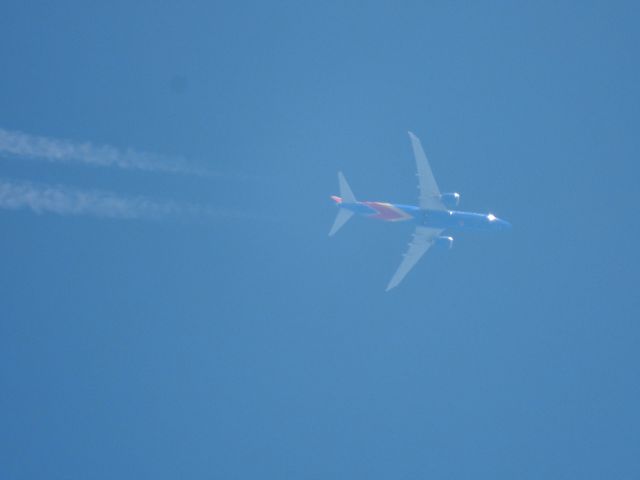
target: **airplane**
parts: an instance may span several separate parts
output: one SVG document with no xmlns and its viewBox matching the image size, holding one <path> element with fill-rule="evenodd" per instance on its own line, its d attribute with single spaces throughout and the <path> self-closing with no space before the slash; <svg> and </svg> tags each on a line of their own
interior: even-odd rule
<svg viewBox="0 0 640 480">
<path fill-rule="evenodd" d="M 454 210 L 460 202 L 460 193 L 441 193 L 434 177 L 420 141 L 412 132 L 408 132 L 410 138 L 417 167 L 418 186 L 420 193 L 418 206 L 372 201 L 357 201 L 342 172 L 338 172 L 340 196 L 330 196 L 339 210 L 328 236 L 332 236 L 355 214 L 375 219 L 392 222 L 412 222 L 416 224 L 412 239 L 400 265 L 388 284 L 386 292 L 398 286 L 423 255 L 434 245 L 450 249 L 453 245 L 454 237 L 441 235 L 444 230 L 487 230 L 502 231 L 511 229 L 511 224 L 491 213 L 486 214 Z"/>
</svg>

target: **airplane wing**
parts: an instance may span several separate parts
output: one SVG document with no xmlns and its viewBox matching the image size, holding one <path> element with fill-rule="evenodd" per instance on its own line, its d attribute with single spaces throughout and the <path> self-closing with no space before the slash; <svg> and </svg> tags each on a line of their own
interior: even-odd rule
<svg viewBox="0 0 640 480">
<path fill-rule="evenodd" d="M 434 242 L 435 238 L 442 232 L 442 229 L 430 228 L 429 227 L 417 226 L 413 235 L 412 241 L 409 245 L 409 250 L 404 254 L 404 258 L 388 285 L 386 291 L 388 291 L 398 285 L 426 252 Z"/>
<path fill-rule="evenodd" d="M 446 210 L 440 199 L 440 192 L 432 172 L 427 158 L 422 147 L 419 139 L 411 132 L 409 132 L 417 167 L 417 175 L 419 179 L 419 191 L 420 189 L 419 206 L 423 209 Z"/>
</svg>

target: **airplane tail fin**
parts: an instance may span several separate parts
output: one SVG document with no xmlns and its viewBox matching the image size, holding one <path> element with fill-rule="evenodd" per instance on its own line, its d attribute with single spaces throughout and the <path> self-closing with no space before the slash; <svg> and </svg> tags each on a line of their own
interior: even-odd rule
<svg viewBox="0 0 640 480">
<path fill-rule="evenodd" d="M 346 180 L 342 172 L 338 172 L 338 177 L 340 193 L 340 197 L 331 196 L 339 207 L 338 213 L 328 236 L 332 236 L 353 216 L 354 212 L 341 207 L 341 203 L 356 203 L 357 201 Z"/>
</svg>

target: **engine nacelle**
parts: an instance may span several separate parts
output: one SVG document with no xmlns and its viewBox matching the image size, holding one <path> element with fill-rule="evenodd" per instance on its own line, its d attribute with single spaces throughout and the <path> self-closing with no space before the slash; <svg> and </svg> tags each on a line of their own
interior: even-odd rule
<svg viewBox="0 0 640 480">
<path fill-rule="evenodd" d="M 454 240 L 453 237 L 447 236 L 440 236 L 435 239 L 434 244 L 435 247 L 448 250 L 452 248 Z"/>
<path fill-rule="evenodd" d="M 460 194 L 455 192 L 453 193 L 447 193 L 441 194 L 440 199 L 446 208 L 453 209 L 459 205 L 460 201 Z"/>
</svg>

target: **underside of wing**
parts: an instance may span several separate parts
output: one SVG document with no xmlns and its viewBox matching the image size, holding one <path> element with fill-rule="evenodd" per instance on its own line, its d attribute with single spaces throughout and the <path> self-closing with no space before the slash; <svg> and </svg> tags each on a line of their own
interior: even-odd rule
<svg viewBox="0 0 640 480">
<path fill-rule="evenodd" d="M 442 210 L 446 210 L 440 198 L 440 192 L 438 186 L 434 177 L 427 158 L 420 141 L 412 132 L 409 132 L 417 168 L 417 174 L 419 181 L 419 188 L 420 192 L 419 203 L 420 208 L 427 209 Z"/>
<path fill-rule="evenodd" d="M 443 230 L 418 226 L 413 234 L 413 237 L 408 250 L 404 255 L 403 260 L 387 286 L 387 291 L 397 286 L 433 244 L 436 238 Z"/>
</svg>

